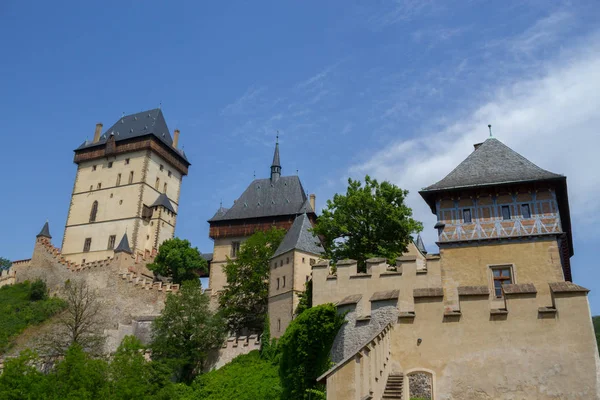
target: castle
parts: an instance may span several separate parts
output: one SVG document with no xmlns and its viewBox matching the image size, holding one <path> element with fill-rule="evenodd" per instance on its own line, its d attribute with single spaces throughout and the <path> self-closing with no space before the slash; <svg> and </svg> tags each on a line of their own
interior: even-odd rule
<svg viewBox="0 0 600 400">
<path fill-rule="evenodd" d="M 331 355 L 335 365 L 318 379 L 327 385 L 327 399 L 408 399 L 419 396 L 434 399 L 597 399 L 600 392 L 600 363 L 587 300 L 588 290 L 572 282 L 570 259 L 573 249 L 566 177 L 541 169 L 491 136 L 443 179 L 419 192 L 437 218 L 439 255 L 428 253 L 419 236 L 391 266 L 384 258 L 367 259 L 367 271 L 359 273 L 355 260 L 339 260 L 334 267 L 324 258 L 322 245 L 310 230 L 316 220 L 315 195 L 307 195 L 298 176 L 283 176 L 279 146 L 277 142 L 268 178 L 253 180 L 230 208 L 220 207 L 208 222 L 214 251 L 203 255 L 210 263 L 209 293 L 213 306 L 227 282 L 222 268 L 229 258 L 236 258 L 242 243 L 256 231 L 279 227 L 288 232 L 270 260 L 269 298 L 270 336 L 280 337 L 292 320 L 306 281 L 313 279 L 313 305 L 335 303 L 347 320 L 336 338 Z M 32 259 L 14 262 L 11 271 L 0 276 L 0 285 L 41 277 L 54 292 L 69 279 L 85 279 L 106 305 L 109 352 L 126 333 L 147 339 L 150 322 L 163 308 L 165 293 L 178 290 L 178 285 L 156 281 L 146 267 L 163 241 L 174 236 L 182 180 L 191 164 L 178 146 L 179 130 L 171 136 L 160 108 L 122 117 L 104 133 L 98 123 L 92 142 L 86 141 L 74 151 L 78 167 L 61 249 L 53 247 L 48 222 L 37 236 Z M 213 363 L 217 368 L 236 356 L 260 346 L 259 336 L 229 338 Z"/>
</svg>

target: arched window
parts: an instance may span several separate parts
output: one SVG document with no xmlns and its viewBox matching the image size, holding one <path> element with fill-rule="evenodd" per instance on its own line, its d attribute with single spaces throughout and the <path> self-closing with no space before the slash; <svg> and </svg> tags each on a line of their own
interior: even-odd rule
<svg viewBox="0 0 600 400">
<path fill-rule="evenodd" d="M 155 189 L 158 190 L 159 190 L 160 182 L 160 178 L 157 177 L 156 180 L 155 185 Z"/>
<path fill-rule="evenodd" d="M 98 209 L 98 201 L 94 201 L 94 202 L 91 209 L 89 222 L 95 222 L 96 220 L 97 213 Z"/>
</svg>

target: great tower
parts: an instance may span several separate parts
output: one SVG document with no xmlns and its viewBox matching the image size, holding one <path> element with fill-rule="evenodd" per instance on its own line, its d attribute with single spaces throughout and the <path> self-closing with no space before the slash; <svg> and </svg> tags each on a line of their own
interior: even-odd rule
<svg viewBox="0 0 600 400">
<path fill-rule="evenodd" d="M 172 138 L 161 109 L 155 109 L 122 117 L 103 133 L 101 123 L 97 124 L 93 140 L 87 140 L 75 150 L 74 162 L 78 165 L 62 246 L 62 253 L 65 258 L 76 263 L 88 262 L 111 257 L 124 234 L 128 236 L 134 256 L 153 255 L 163 241 L 173 237 L 176 223 L 182 179 L 187 174 L 190 164 L 182 150 L 178 149 L 179 130 L 175 130 Z"/>
</svg>

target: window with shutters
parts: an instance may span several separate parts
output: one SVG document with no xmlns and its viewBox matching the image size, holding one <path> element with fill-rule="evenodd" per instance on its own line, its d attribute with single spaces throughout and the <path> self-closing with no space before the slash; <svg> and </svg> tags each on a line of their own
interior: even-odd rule
<svg viewBox="0 0 600 400">
<path fill-rule="evenodd" d="M 510 220 L 511 218 L 510 206 L 506 205 L 501 207 L 502 216 L 503 220 Z"/>
<path fill-rule="evenodd" d="M 471 213 L 471 209 L 464 209 L 463 212 L 463 222 L 466 223 L 470 223 L 472 222 Z"/>
<path fill-rule="evenodd" d="M 531 215 L 530 208 L 529 204 L 522 204 L 521 206 L 521 210 L 522 218 L 531 218 Z"/>
<path fill-rule="evenodd" d="M 240 242 L 238 241 L 234 241 L 230 244 L 232 244 L 230 255 L 231 258 L 233 258 L 237 257 L 238 254 L 240 249 Z"/>
</svg>

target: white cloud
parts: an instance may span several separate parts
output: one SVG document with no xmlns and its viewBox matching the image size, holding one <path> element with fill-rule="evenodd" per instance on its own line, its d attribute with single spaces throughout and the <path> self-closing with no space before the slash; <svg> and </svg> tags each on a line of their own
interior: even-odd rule
<svg viewBox="0 0 600 400">
<path fill-rule="evenodd" d="M 261 96 L 268 89 L 265 87 L 260 87 L 250 86 L 244 94 L 233 102 L 224 107 L 221 111 L 221 115 L 234 115 L 247 114 L 252 110 L 256 108 L 258 102 Z"/>
<path fill-rule="evenodd" d="M 438 7 L 438 6 L 434 0 L 396 0 L 389 2 L 383 2 L 386 4 L 380 4 L 381 11 L 370 17 L 368 21 L 374 30 L 379 30 L 396 23 L 409 21 L 425 13 L 430 12 Z"/>
<path fill-rule="evenodd" d="M 425 224 L 424 238 L 430 246 L 435 240 L 435 233 L 432 228 L 435 218 L 417 192 L 422 188 L 436 182 L 445 176 L 473 150 L 472 144 L 483 141 L 487 136 L 487 124 L 492 123 L 495 137 L 541 167 L 568 176 L 571 213 L 576 229 L 575 235 L 583 234 L 600 221 L 600 182 L 598 149 L 600 145 L 600 37 L 596 35 L 590 37 L 576 49 L 546 63 L 536 78 L 513 79 L 512 83 L 499 88 L 486 101 L 454 117 L 445 115 L 443 119 L 456 121 L 438 130 L 425 127 L 420 135 L 412 139 L 393 143 L 377 153 L 365 162 L 351 166 L 350 173 L 354 176 L 369 174 L 379 179 L 389 180 L 411 191 L 408 202 L 413 208 L 415 216 Z M 434 120 L 443 117 L 434 113 L 429 119 Z"/>
</svg>

